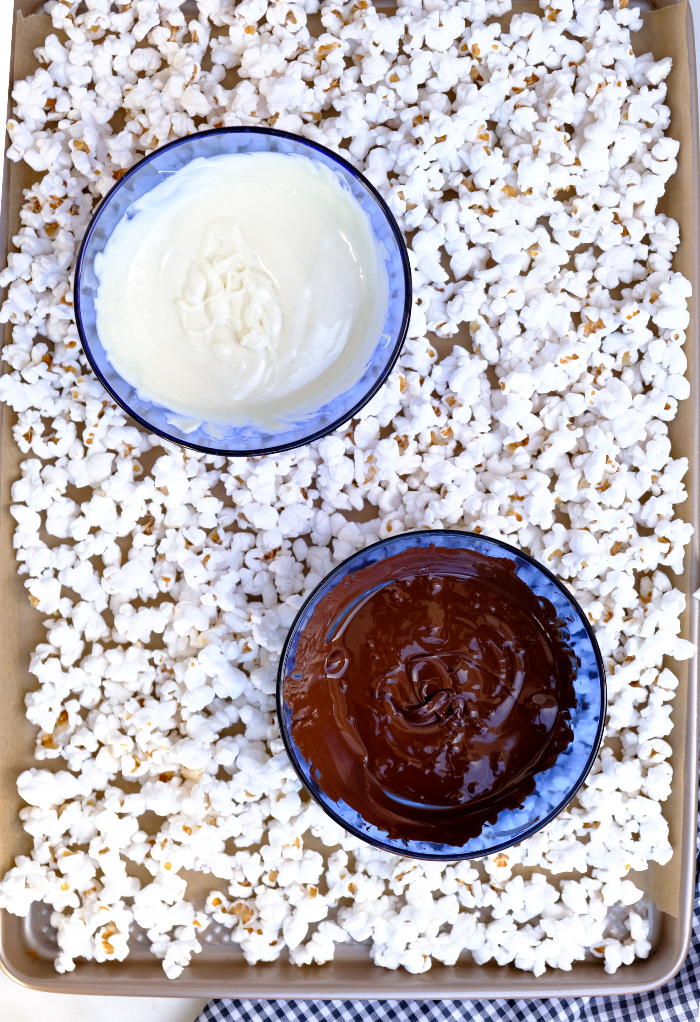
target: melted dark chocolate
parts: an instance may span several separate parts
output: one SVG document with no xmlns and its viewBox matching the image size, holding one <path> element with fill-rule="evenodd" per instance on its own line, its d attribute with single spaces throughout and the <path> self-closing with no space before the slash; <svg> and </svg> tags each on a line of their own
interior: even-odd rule
<svg viewBox="0 0 700 1022">
<path fill-rule="evenodd" d="M 487 557 L 469 550 L 415 547 L 345 577 L 318 605 L 299 639 L 294 670 L 284 681 L 284 698 L 291 707 L 291 734 L 323 790 L 335 801 L 342 799 L 390 837 L 462 845 L 503 809 L 518 807 L 535 788 L 534 775 L 550 766 L 573 739 L 569 710 L 575 706 L 575 657 L 548 601 L 538 598 L 518 576 L 512 559 Z"/>
</svg>

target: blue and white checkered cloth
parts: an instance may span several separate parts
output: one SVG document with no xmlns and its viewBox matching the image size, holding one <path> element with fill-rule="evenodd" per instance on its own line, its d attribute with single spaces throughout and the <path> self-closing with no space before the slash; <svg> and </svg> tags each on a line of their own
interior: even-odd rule
<svg viewBox="0 0 700 1022">
<path fill-rule="evenodd" d="M 648 993 L 619 997 L 600 996 L 533 1000 L 456 1000 L 434 1001 L 404 1000 L 369 1001 L 355 1000 L 280 1000 L 214 999 L 206 1007 L 195 1022 L 460 1022 L 464 1020 L 471 1022 L 698 1022 L 700 997 L 700 859 L 699 855 L 696 883 L 693 930 L 689 955 L 677 976 L 669 984 Z"/>
</svg>

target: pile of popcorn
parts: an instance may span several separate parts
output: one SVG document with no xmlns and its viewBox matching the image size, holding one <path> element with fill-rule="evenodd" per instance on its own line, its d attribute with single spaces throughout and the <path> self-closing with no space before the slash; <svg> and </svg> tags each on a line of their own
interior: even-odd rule
<svg viewBox="0 0 700 1022">
<path fill-rule="evenodd" d="M 56 762 L 21 773 L 22 821 L 35 846 L 0 883 L 0 906 L 24 916 L 35 901 L 52 905 L 60 972 L 75 969 L 75 959 L 123 960 L 132 924 L 144 929 L 169 978 L 177 977 L 219 924 L 252 964 L 286 955 L 296 964 L 329 962 L 338 943 L 367 940 L 375 964 L 419 973 L 469 952 L 475 962 L 511 963 L 536 975 L 596 956 L 610 973 L 651 951 L 642 893 L 628 874 L 672 858 L 661 804 L 671 792 L 670 704 L 678 682 L 661 658 L 688 659 L 694 648 L 679 636 L 684 597 L 674 585 L 692 529 L 673 512 L 685 498 L 686 458 L 671 458 L 668 424 L 689 392 L 683 349 L 691 284 L 671 267 L 680 227 L 656 208 L 677 165 L 664 84 L 672 62 L 634 54 L 630 36 L 642 22 L 625 0 L 568 0 L 502 21 L 509 0 L 422 0 L 384 14 L 365 0 L 320 8 L 317 0 L 197 0 L 198 18 L 187 21 L 177 0 L 48 2 L 54 28 L 38 51 L 39 70 L 14 86 L 9 157 L 29 164 L 39 178 L 24 194 L 20 228 L 0 284 L 9 288 L 0 319 L 13 325 L 0 396 L 16 412 L 15 438 L 26 458 L 12 490 L 16 553 L 30 602 L 45 619 L 46 640 L 32 652 L 27 717 L 38 727 L 36 759 Z M 220 125 L 274 125 L 343 152 L 381 191 L 409 240 L 415 293 L 408 341 L 388 382 L 355 419 L 317 443 L 277 456 L 227 459 L 184 451 L 132 426 L 90 372 L 79 343 L 72 303 L 73 270 L 80 239 L 96 204 L 143 154 L 176 137 Z M 595 628 L 608 672 L 609 738 L 577 800 L 547 828 L 518 846 L 477 861 L 448 864 L 407 859 L 367 846 L 341 830 L 302 792 L 278 734 L 274 698 L 277 662 L 286 633 L 307 593 L 343 558 L 384 536 L 441 526 L 480 532 L 528 550 L 567 583 Z M 210 874 L 211 892 L 204 906 L 187 900 L 186 870 Z M 440 360 L 428 337 L 453 338 L 452 354 Z"/>
</svg>

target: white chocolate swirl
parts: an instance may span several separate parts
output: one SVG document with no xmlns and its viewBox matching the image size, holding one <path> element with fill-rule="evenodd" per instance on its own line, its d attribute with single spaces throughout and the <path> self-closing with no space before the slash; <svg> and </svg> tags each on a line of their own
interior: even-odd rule
<svg viewBox="0 0 700 1022">
<path fill-rule="evenodd" d="M 294 417 L 319 409 L 359 381 L 382 332 L 388 305 L 388 275 L 366 211 L 332 171 L 305 156 L 261 152 L 193 160 L 134 203 L 116 227 L 95 267 L 99 281 L 95 302 L 98 333 L 113 366 L 144 397 L 191 421 L 254 425 L 273 431 Z"/>
</svg>

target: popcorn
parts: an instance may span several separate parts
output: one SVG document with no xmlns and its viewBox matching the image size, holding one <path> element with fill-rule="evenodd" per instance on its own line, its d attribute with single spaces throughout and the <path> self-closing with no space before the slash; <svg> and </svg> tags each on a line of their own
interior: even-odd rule
<svg viewBox="0 0 700 1022">
<path fill-rule="evenodd" d="M 462 953 L 541 974 L 593 955 L 611 972 L 651 952 L 643 895 L 629 874 L 673 856 L 661 804 L 671 792 L 671 706 L 678 682 L 662 658 L 688 659 L 695 649 L 678 635 L 685 602 L 666 569 L 680 575 L 692 529 L 673 510 L 685 500 L 686 459 L 672 457 L 667 425 L 689 393 L 683 349 L 691 284 L 671 266 L 681 228 L 656 208 L 679 155 L 664 98 L 671 60 L 633 55 L 630 35 L 641 23 L 636 9 L 603 10 L 595 0 L 512 16 L 507 32 L 493 19 L 511 8 L 506 0 L 400 7 L 392 15 L 361 4 L 321 8 L 318 38 L 308 29 L 318 1 L 198 0 L 198 17 L 189 21 L 173 0 L 142 0 L 125 10 L 47 4 L 54 28 L 37 53 L 42 67 L 14 87 L 8 156 L 36 170 L 0 286 L 9 288 L 0 319 L 12 325 L 0 395 L 16 412 L 15 438 L 26 458 L 12 489 L 15 549 L 29 600 L 44 616 L 47 635 L 32 653 L 26 716 L 38 727 L 36 760 L 63 759 L 56 772 L 34 766 L 18 776 L 22 820 L 35 845 L 0 881 L 0 904 L 24 916 L 36 900 L 52 905 L 60 973 L 74 969 L 75 959 L 124 960 L 131 923 L 141 926 L 170 979 L 182 974 L 213 919 L 252 964 L 286 955 L 296 964 L 323 964 L 348 938 L 368 942 L 376 965 L 422 974 L 435 960 L 451 966 Z M 94 207 L 126 169 L 162 143 L 205 127 L 265 124 L 298 133 L 339 152 L 367 174 L 408 235 L 414 290 L 408 341 L 386 384 L 354 419 L 317 443 L 283 454 L 232 459 L 186 451 L 132 427 L 90 372 L 79 344 L 70 295 L 75 254 Z M 604 746 L 575 803 L 531 839 L 486 859 L 450 864 L 412 861 L 362 844 L 303 798 L 275 719 L 275 676 L 284 638 L 304 598 L 337 563 L 378 538 L 444 526 L 507 539 L 528 551 L 568 584 L 595 629 L 606 663 L 612 748 Z M 202 912 L 187 901 L 183 868 L 209 872 L 214 886 Z M 426 333 L 459 341 L 441 358 Z M 127 862 L 145 865 L 149 883 L 127 876 Z M 150 832 L 139 825 L 146 812 L 162 819 Z M 226 69 L 236 69 L 238 84 L 226 89 Z M 623 923 L 606 931 L 610 911 Z"/>
</svg>

